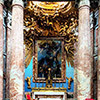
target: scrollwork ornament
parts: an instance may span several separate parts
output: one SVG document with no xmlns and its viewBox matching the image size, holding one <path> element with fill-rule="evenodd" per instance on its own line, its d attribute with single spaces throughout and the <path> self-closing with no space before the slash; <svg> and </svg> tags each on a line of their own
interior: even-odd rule
<svg viewBox="0 0 100 100">
<path fill-rule="evenodd" d="M 40 5 L 40 7 L 34 4 L 34 6 L 31 0 L 25 8 L 24 11 L 25 12 L 24 17 L 24 27 L 25 25 L 24 32 L 24 42 L 26 46 L 25 52 L 26 51 L 25 55 L 26 59 L 25 58 L 26 67 L 28 66 L 30 62 L 33 55 L 32 51 L 33 45 L 32 46 L 33 41 L 33 37 L 38 37 L 36 38 L 43 36 L 41 37 L 45 36 L 44 37 L 48 36 L 49 38 L 49 36 L 56 37 L 54 36 L 60 37 L 58 36 L 62 37 L 66 37 L 64 39 L 64 44 L 65 42 L 64 46 L 66 53 L 67 57 L 66 57 L 67 59 L 68 65 L 70 61 L 70 63 L 73 67 L 73 60 L 74 52 L 73 54 L 74 48 L 74 44 L 77 40 L 77 36 L 71 31 L 78 25 L 77 14 L 78 16 L 77 11 L 77 9 L 76 8 L 74 12 L 69 10 L 70 13 L 69 13 L 66 11 L 64 13 L 62 9 L 60 12 L 56 12 L 53 8 L 52 11 L 53 11 L 51 15 L 45 15 L 44 12 L 43 7 L 42 9 Z M 54 11 L 57 14 L 53 15 Z M 66 10 L 66 6 L 63 8 Z M 46 10 L 47 11 L 49 11 L 47 7 Z M 50 6 L 49 3 L 48 5 Z"/>
</svg>

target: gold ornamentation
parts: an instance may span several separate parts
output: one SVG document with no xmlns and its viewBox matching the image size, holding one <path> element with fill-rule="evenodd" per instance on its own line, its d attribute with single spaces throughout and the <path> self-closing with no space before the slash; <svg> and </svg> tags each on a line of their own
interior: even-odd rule
<svg viewBox="0 0 100 100">
<path fill-rule="evenodd" d="M 25 53 L 26 60 L 25 58 L 26 67 L 28 66 L 30 62 L 33 55 L 33 51 L 32 53 L 33 48 L 33 44 L 34 38 L 45 36 L 44 37 L 54 36 L 52 37 L 63 37 L 65 38 L 64 42 L 65 40 L 64 48 L 65 46 L 66 55 L 67 57 L 66 58 L 69 65 L 70 62 L 71 66 L 73 66 L 73 62 L 74 56 L 73 52 L 74 50 L 74 44 L 77 40 L 77 35 L 76 37 L 73 31 L 72 33 L 73 28 L 75 28 L 78 24 L 77 18 L 78 19 L 77 9 L 73 8 L 74 2 L 41 2 L 37 2 L 29 1 L 27 7 L 25 8 L 24 21 L 25 28 L 24 31 L 24 41 L 26 48 L 25 50 L 26 54 Z"/>
<path fill-rule="evenodd" d="M 46 80 L 46 86 L 47 88 L 51 88 L 52 86 L 52 81 L 51 76 L 52 78 L 51 73 L 51 68 L 49 68 L 48 71 L 49 71 L 48 74 L 48 78 Z"/>
<path fill-rule="evenodd" d="M 27 88 L 30 89 L 31 87 L 31 80 L 32 76 L 31 76 L 29 77 L 28 77 L 25 79 L 28 85 Z"/>
<path fill-rule="evenodd" d="M 68 89 L 71 89 L 71 82 L 73 81 L 72 77 L 68 78 L 69 77 L 65 77 L 68 79 Z"/>
<path fill-rule="evenodd" d="M 52 84 L 52 80 L 51 76 L 52 78 L 51 73 L 51 68 L 48 68 L 48 72 L 49 70 L 48 74 L 48 78 L 46 80 L 46 86 L 44 87 L 39 88 L 37 87 L 32 88 L 32 92 L 67 92 L 66 89 L 67 88 L 61 87 L 60 89 L 56 87 L 53 87 Z"/>
<path fill-rule="evenodd" d="M 66 89 L 67 88 L 61 87 L 60 89 L 56 87 L 49 88 L 45 87 L 41 87 L 41 88 L 34 87 L 33 89 L 32 87 L 32 92 L 67 92 Z"/>
</svg>

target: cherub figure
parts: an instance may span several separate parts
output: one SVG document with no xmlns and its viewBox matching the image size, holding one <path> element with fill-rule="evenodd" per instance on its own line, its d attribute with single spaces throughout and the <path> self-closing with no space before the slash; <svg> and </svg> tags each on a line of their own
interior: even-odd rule
<svg viewBox="0 0 100 100">
<path fill-rule="evenodd" d="M 29 77 L 28 77 L 25 79 L 28 85 L 27 89 L 28 88 L 31 88 L 31 80 L 32 76 L 31 76 Z"/>
<path fill-rule="evenodd" d="M 72 77 L 68 78 L 69 77 L 65 77 L 68 79 L 68 89 L 71 89 L 71 82 L 73 81 Z"/>
</svg>

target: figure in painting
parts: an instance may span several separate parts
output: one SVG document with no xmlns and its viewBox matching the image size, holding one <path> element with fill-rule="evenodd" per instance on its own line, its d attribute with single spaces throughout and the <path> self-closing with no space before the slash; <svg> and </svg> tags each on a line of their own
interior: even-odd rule
<svg viewBox="0 0 100 100">
<path fill-rule="evenodd" d="M 51 71 L 52 79 L 56 73 L 56 75 L 57 78 L 61 78 L 61 49 L 62 51 L 61 46 L 61 41 L 56 41 L 58 40 L 54 41 L 56 40 L 45 40 L 47 41 L 43 40 L 39 40 L 41 41 L 38 41 L 38 77 L 42 77 L 44 74 L 44 76 L 47 80 L 48 73 L 48 69 L 51 68 Z"/>
</svg>

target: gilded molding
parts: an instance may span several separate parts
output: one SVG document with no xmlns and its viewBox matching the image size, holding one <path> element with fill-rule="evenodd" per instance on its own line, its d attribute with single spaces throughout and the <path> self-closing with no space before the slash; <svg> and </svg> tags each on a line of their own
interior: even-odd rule
<svg viewBox="0 0 100 100">
<path fill-rule="evenodd" d="M 85 5 L 90 7 L 90 1 L 88 0 L 80 0 L 79 4 L 79 8 Z"/>
<path fill-rule="evenodd" d="M 13 0 L 12 5 L 15 5 L 16 4 L 21 6 L 24 7 L 24 4 L 22 0 Z"/>
<path fill-rule="evenodd" d="M 0 0 L 0 4 L 4 4 L 4 0 Z"/>
</svg>

